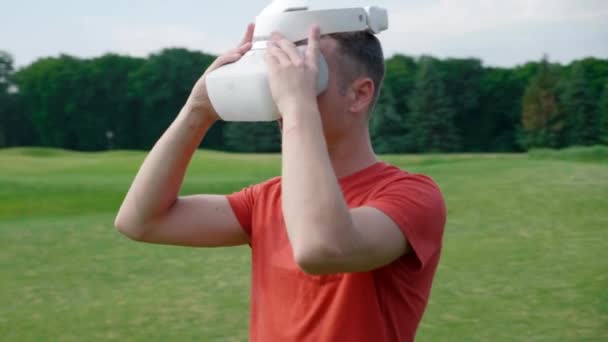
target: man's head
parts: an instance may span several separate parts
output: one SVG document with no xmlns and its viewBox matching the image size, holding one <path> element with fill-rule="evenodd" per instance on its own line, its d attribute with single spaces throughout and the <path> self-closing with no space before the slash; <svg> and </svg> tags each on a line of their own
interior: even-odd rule
<svg viewBox="0 0 608 342">
<path fill-rule="evenodd" d="M 367 32 L 354 32 L 350 33 L 340 33 L 327 35 L 337 42 L 337 53 L 341 63 L 343 63 L 338 65 L 338 74 L 340 89 L 345 93 L 349 85 L 358 79 L 364 77 L 370 78 L 373 82 L 375 87 L 373 107 L 380 93 L 381 87 L 385 73 L 385 68 L 383 51 L 379 41 L 374 35 Z"/>
<path fill-rule="evenodd" d="M 356 128 L 367 128 L 369 116 L 372 111 L 379 96 L 385 73 L 384 57 L 380 42 L 374 35 L 367 32 L 351 32 L 326 35 L 322 37 L 320 47 L 329 67 L 329 80 L 328 89 L 319 96 L 319 107 L 323 120 L 325 134 L 328 140 L 336 139 Z"/>
</svg>

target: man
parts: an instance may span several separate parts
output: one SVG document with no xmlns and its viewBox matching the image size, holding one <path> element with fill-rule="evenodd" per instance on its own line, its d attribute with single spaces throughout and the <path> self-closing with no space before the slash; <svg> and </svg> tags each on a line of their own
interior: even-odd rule
<svg viewBox="0 0 608 342">
<path fill-rule="evenodd" d="M 311 29 L 305 55 L 300 54 L 292 43 L 275 33 L 266 55 L 271 91 L 282 116 L 282 177 L 249 187 L 229 196 L 209 195 L 177 197 L 188 164 L 206 131 L 219 117 L 210 104 L 205 87 L 205 75 L 222 65 L 236 61 L 250 48 L 254 28 L 251 24 L 240 46 L 217 59 L 196 84 L 189 99 L 175 120 L 148 155 L 131 187 L 117 216 L 115 226 L 126 236 L 141 242 L 206 247 L 250 244 L 252 251 L 252 275 L 250 341 L 411 341 L 425 309 L 439 258 L 446 213 L 441 192 L 430 178 L 405 172 L 377 160 L 371 146 L 368 130 L 369 116 L 378 97 L 384 74 L 383 54 L 379 41 L 369 33 L 334 34 L 321 38 L 318 26 Z M 327 60 L 330 72 L 328 89 L 316 98 L 317 59 L 320 52 Z"/>
</svg>

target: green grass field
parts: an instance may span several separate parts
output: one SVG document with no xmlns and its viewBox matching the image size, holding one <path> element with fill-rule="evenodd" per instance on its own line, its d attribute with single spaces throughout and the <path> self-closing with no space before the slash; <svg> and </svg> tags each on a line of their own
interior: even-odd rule
<svg viewBox="0 0 608 342">
<path fill-rule="evenodd" d="M 0 341 L 84 341 L 99 340 L 164 341 L 170 340 L 243 341 L 248 336 L 249 270 L 249 247 L 207 250 L 137 244 L 122 237 L 113 229 L 113 219 L 123 197 L 145 154 L 137 152 L 87 154 L 43 149 L 0 149 Z M 418 341 L 608 341 L 608 163 L 587 158 L 560 160 L 559 155 L 543 153 L 529 155 L 472 155 L 388 156 L 383 158 L 407 170 L 429 174 L 439 183 L 446 197 L 449 212 L 442 257 L 430 303 L 419 330 Z M 229 193 L 279 173 L 279 157 L 273 155 L 253 156 L 198 152 L 189 170 L 182 193 Z"/>
</svg>

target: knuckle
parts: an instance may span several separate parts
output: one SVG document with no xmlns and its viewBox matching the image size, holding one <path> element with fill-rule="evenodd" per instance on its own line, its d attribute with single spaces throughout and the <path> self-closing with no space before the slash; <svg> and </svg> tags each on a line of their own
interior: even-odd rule
<svg viewBox="0 0 608 342">
<path fill-rule="evenodd" d="M 272 56 L 268 54 L 266 54 L 264 58 L 267 64 L 273 64 L 274 61 Z"/>
<path fill-rule="evenodd" d="M 275 55 L 281 52 L 281 51 L 278 47 L 274 46 L 272 46 L 269 50 L 271 53 Z"/>
</svg>

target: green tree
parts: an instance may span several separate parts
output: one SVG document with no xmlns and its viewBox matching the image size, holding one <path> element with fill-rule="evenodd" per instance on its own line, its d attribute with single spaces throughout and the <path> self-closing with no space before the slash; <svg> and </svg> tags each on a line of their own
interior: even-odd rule
<svg viewBox="0 0 608 342">
<path fill-rule="evenodd" d="M 137 106 L 137 100 L 129 96 L 129 75 L 137 71 L 144 63 L 144 59 L 108 54 L 103 56 L 87 60 L 83 68 L 85 76 L 82 82 L 84 89 L 79 90 L 78 99 L 74 99 L 81 115 L 78 122 L 79 126 L 77 133 L 80 143 L 80 149 L 87 150 L 104 150 L 111 148 L 133 149 L 140 147 L 139 136 L 140 129 L 139 124 L 136 120 L 139 116 L 140 110 Z"/>
<path fill-rule="evenodd" d="M 488 136 L 487 132 L 492 130 L 493 120 L 489 119 L 480 109 L 481 82 L 484 74 L 484 70 L 480 60 L 471 58 L 464 59 L 450 58 L 437 63 L 445 86 L 445 91 L 451 100 L 451 105 L 454 111 L 454 123 L 458 132 L 460 133 L 460 148 L 469 151 L 483 151 L 493 137 Z"/>
<path fill-rule="evenodd" d="M 570 143 L 585 144 L 595 143 L 591 138 L 581 142 L 583 136 L 605 137 L 605 109 L 599 110 L 600 98 L 608 77 L 608 59 L 586 58 L 563 66 L 545 61 L 528 63 L 512 68 L 487 68 L 477 59 L 435 59 L 428 57 L 418 59 L 402 55 L 396 55 L 386 60 L 386 76 L 381 97 L 370 122 L 370 131 L 375 149 L 381 153 L 436 151 L 520 151 L 531 146 L 559 147 Z M 203 53 L 181 49 L 167 49 L 144 59 L 109 54 L 91 60 L 65 56 L 41 59 L 15 73 L 11 56 L 0 52 L 0 146 L 30 145 L 35 144 L 83 150 L 104 150 L 112 144 L 114 148 L 149 149 L 175 117 L 197 79 L 215 57 Z M 202 143 L 202 147 L 222 150 L 255 151 L 280 151 L 280 137 L 274 124 L 248 124 L 220 122 L 213 126 Z M 113 140 L 109 142 L 107 133 L 112 133 Z"/>
<path fill-rule="evenodd" d="M 394 100 L 395 111 L 400 115 L 407 117 L 409 112 L 409 98 L 410 98 L 415 86 L 416 74 L 418 69 L 418 65 L 415 59 L 411 57 L 402 55 L 395 55 L 386 61 L 386 75 L 385 77 L 382 91 L 389 89 Z"/>
<path fill-rule="evenodd" d="M 227 122 L 224 132 L 224 137 L 227 148 L 231 151 L 253 153 L 268 153 L 281 151 L 281 137 L 279 128 L 276 122 Z"/>
<path fill-rule="evenodd" d="M 139 147 L 134 139 L 140 130 L 132 121 L 139 111 L 132 103 L 128 95 L 128 76 L 144 62 L 140 59 L 113 55 L 107 55 L 93 59 L 80 59 L 69 56 L 42 59 L 19 71 L 16 75 L 20 96 L 24 105 L 23 111 L 31 120 L 40 136 L 42 145 L 88 151 L 104 150 L 113 145 L 119 148 L 134 148 Z M 115 141 L 109 141 L 109 137 L 116 137 Z"/>
<path fill-rule="evenodd" d="M 584 67 L 582 63 L 574 63 L 570 77 L 566 80 L 564 92 L 561 101 L 561 107 L 566 125 L 565 130 L 564 145 L 591 145 L 596 144 L 599 140 L 599 122 L 595 106 L 594 100 L 591 95 L 588 80 L 586 76 Z"/>
<path fill-rule="evenodd" d="M 604 89 L 600 98 L 598 106 L 599 126 L 599 130 L 598 134 L 600 143 L 605 144 L 603 145 L 608 145 L 608 82 L 604 85 Z"/>
<path fill-rule="evenodd" d="M 7 94 L 10 83 L 10 78 L 14 70 L 13 65 L 13 59 L 11 55 L 7 52 L 0 50 L 0 94 Z"/>
<path fill-rule="evenodd" d="M 399 153 L 406 152 L 408 148 L 406 139 L 407 135 L 407 122 L 404 114 L 399 114 L 396 109 L 394 97 L 390 88 L 387 87 L 383 89 L 377 104 L 370 119 L 370 134 L 375 152 L 384 154 L 387 153 Z"/>
<path fill-rule="evenodd" d="M 559 109 L 556 93 L 557 79 L 556 73 L 553 67 L 549 63 L 548 59 L 545 55 L 540 64 L 536 76 L 531 80 L 524 94 L 523 103 L 522 121 L 523 131 L 519 141 L 525 149 L 536 147 L 558 147 L 560 136 L 564 127 L 564 122 Z"/>
<path fill-rule="evenodd" d="M 572 62 L 570 65 L 564 68 L 570 73 L 572 68 L 579 63 L 585 71 L 586 81 L 587 79 L 588 89 L 593 99 L 599 99 L 601 95 L 608 77 L 608 59 L 590 58 L 592 57 Z"/>
<path fill-rule="evenodd" d="M 10 78 L 13 72 L 13 60 L 11 55 L 6 52 L 0 50 L 0 147 L 7 146 L 8 122 L 8 116 L 11 109 L 10 104 L 11 101 L 9 92 L 10 84 Z"/>
<path fill-rule="evenodd" d="M 455 116 L 451 101 L 445 90 L 443 81 L 438 70 L 436 60 L 429 57 L 422 57 L 420 61 L 420 68 L 417 74 L 415 88 L 410 101 L 410 116 L 408 121 L 409 129 L 409 139 L 416 152 L 442 152 L 457 151 L 459 147 L 459 136 L 454 122 Z"/>
<path fill-rule="evenodd" d="M 23 98 L 20 96 L 19 89 L 15 83 L 14 74 L 13 59 L 11 55 L 6 52 L 0 51 L 0 147 L 7 146 L 20 146 L 33 145 L 38 142 L 37 136 L 34 128 L 31 122 L 25 115 L 23 108 Z"/>
<path fill-rule="evenodd" d="M 479 122 L 471 121 L 470 125 L 475 129 L 470 134 L 478 135 L 476 145 L 481 151 L 496 152 L 521 151 L 521 147 L 517 140 L 517 134 L 521 124 L 521 100 L 527 85 L 537 72 L 538 63 L 529 63 L 513 68 L 486 68 L 481 79 L 479 105 Z"/>
<path fill-rule="evenodd" d="M 162 50 L 160 53 L 151 55 L 140 68 L 129 77 L 129 96 L 137 100 L 135 106 L 140 110 L 130 115 L 136 115 L 132 119 L 137 123 L 133 124 L 138 128 L 139 148 L 150 149 L 161 135 L 165 131 L 187 99 L 194 84 L 214 59 L 214 57 L 203 53 L 176 48 Z"/>
<path fill-rule="evenodd" d="M 40 145 L 73 149 L 78 149 L 79 145 L 78 139 L 79 119 L 82 114 L 76 104 L 78 97 L 78 91 L 87 88 L 81 81 L 84 77 L 83 62 L 79 59 L 69 56 L 63 55 L 57 58 L 47 58 L 39 60 L 26 68 L 19 70 L 15 76 L 20 95 L 24 105 L 23 110 L 34 126 L 40 138 Z"/>
</svg>

